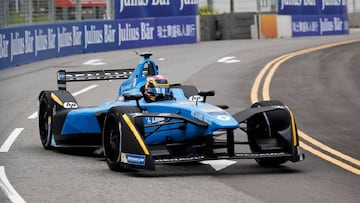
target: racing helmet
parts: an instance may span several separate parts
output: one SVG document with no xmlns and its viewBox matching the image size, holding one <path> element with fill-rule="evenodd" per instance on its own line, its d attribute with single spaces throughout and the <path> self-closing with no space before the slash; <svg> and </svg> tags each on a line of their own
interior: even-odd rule
<svg viewBox="0 0 360 203">
<path fill-rule="evenodd" d="M 165 100 L 172 99 L 172 94 L 170 91 L 170 85 L 168 81 L 164 76 L 160 75 L 156 75 L 154 76 L 148 77 L 145 85 L 144 92 L 144 97 L 147 102 L 151 102 Z"/>
</svg>

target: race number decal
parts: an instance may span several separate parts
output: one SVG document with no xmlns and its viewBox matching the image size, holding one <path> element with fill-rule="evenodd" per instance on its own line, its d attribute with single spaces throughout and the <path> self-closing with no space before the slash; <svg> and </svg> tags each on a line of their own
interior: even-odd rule
<svg viewBox="0 0 360 203">
<path fill-rule="evenodd" d="M 216 118 L 219 120 L 225 121 L 229 121 L 231 118 L 227 115 L 218 115 Z"/>
</svg>

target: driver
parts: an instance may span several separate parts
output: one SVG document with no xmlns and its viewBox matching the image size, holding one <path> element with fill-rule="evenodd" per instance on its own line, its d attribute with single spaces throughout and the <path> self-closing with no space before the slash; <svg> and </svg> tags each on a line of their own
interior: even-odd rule
<svg viewBox="0 0 360 203">
<path fill-rule="evenodd" d="M 145 101 L 150 102 L 160 101 L 165 100 L 169 100 L 173 99 L 173 95 L 170 91 L 170 85 L 168 81 L 164 76 L 160 75 L 156 75 L 154 76 L 148 77 L 145 85 L 144 92 L 144 97 Z"/>
</svg>

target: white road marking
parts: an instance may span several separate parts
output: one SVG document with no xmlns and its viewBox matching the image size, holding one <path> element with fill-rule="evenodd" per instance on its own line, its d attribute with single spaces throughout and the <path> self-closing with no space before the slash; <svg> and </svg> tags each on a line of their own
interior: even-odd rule
<svg viewBox="0 0 360 203">
<path fill-rule="evenodd" d="M 19 195 L 10 183 L 6 176 L 5 171 L 5 170 L 4 166 L 0 166 L 0 187 L 11 201 L 11 202 L 16 203 L 25 203 L 24 199 Z"/>
<path fill-rule="evenodd" d="M 19 195 L 10 183 L 7 178 L 5 173 L 5 169 L 4 166 L 0 166 L 0 187 L 1 189 L 13 203 L 25 203 L 24 199 Z M 25 128 L 16 128 L 10 135 L 3 144 L 0 148 L 0 152 L 8 152 L 10 148 L 16 139 L 24 129 Z M 99 86 L 94 84 L 72 94 L 74 96 L 76 96 L 88 91 Z M 35 119 L 39 116 L 37 111 L 28 116 L 28 119 Z"/>
<path fill-rule="evenodd" d="M 97 87 L 99 85 L 93 84 L 95 85 L 91 85 L 81 90 L 71 94 L 74 96 L 77 96 L 92 89 Z"/>
<path fill-rule="evenodd" d="M 83 63 L 83 65 L 91 65 L 96 66 L 101 65 L 105 65 L 106 63 L 101 60 L 103 59 L 92 59 L 90 60 L 89 60 Z"/>
<path fill-rule="evenodd" d="M 224 57 L 218 60 L 217 61 L 217 62 L 222 63 L 238 63 L 242 61 L 239 60 L 234 58 L 237 58 L 234 56 L 226 56 L 228 57 Z"/>
<path fill-rule="evenodd" d="M 162 61 L 166 60 L 164 59 L 166 58 L 160 58 L 157 60 Z"/>
<path fill-rule="evenodd" d="M 28 115 L 28 119 L 36 119 L 38 116 L 38 112 L 37 111 L 33 113 L 29 116 Z"/>
<path fill-rule="evenodd" d="M 76 96 L 88 91 L 92 89 L 97 87 L 99 85 L 93 84 L 95 85 L 91 85 L 85 88 L 74 93 L 71 94 L 74 96 Z M 29 116 L 28 115 L 28 119 L 33 120 L 33 119 L 37 119 L 38 117 L 38 113 L 37 111 L 33 113 Z"/>
<path fill-rule="evenodd" d="M 200 163 L 204 164 L 208 164 L 209 165 L 217 171 L 223 170 L 223 169 L 236 163 L 236 161 L 228 160 L 211 160 L 207 161 L 201 161 Z"/>
<path fill-rule="evenodd" d="M 10 135 L 7 139 L 3 144 L 0 149 L 0 152 L 8 152 L 11 146 L 15 140 L 20 134 L 24 129 L 25 128 L 16 128 Z"/>
</svg>

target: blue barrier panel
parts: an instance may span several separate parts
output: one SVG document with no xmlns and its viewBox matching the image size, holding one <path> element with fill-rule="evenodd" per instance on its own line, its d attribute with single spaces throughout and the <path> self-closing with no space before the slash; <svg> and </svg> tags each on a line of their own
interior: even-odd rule
<svg viewBox="0 0 360 203">
<path fill-rule="evenodd" d="M 117 20 L 117 24 L 119 32 L 118 48 L 122 49 L 133 48 L 137 48 L 143 46 L 152 46 L 156 44 L 158 45 L 162 45 L 159 40 L 158 42 L 156 36 L 156 25 L 154 19 L 155 18 L 147 18 L 143 19 L 135 19 L 121 20 Z"/>
<path fill-rule="evenodd" d="M 97 52 L 101 51 L 114 50 L 118 48 L 117 43 L 117 34 L 118 36 L 117 23 L 114 21 L 95 21 L 91 22 L 83 23 L 82 27 L 83 35 L 83 46 L 82 52 L 86 53 L 91 52 Z"/>
<path fill-rule="evenodd" d="M 338 15 L 340 14 L 345 15 L 347 12 L 346 0 L 278 0 L 278 14 L 283 15 Z"/>
<path fill-rule="evenodd" d="M 0 29 L 0 69 L 46 59 L 74 54 L 82 53 L 83 51 L 84 38 L 83 23 L 63 23 L 61 24 L 54 24 L 42 25 L 26 26 L 4 29 Z"/>
<path fill-rule="evenodd" d="M 170 17 L 166 18 L 156 18 L 155 20 L 157 27 L 156 26 L 158 40 L 161 41 L 162 46 L 163 45 L 177 44 L 188 43 L 195 43 L 196 41 L 196 18 L 182 17 Z"/>
<path fill-rule="evenodd" d="M 292 37 L 307 36 L 332 35 L 341 34 L 349 34 L 346 0 L 278 0 L 278 15 L 291 15 L 292 19 Z"/>
<path fill-rule="evenodd" d="M 197 15 L 198 7 L 198 0 L 155 0 L 116 0 L 115 3 L 115 19 L 141 18 L 152 17 L 161 17 L 182 16 L 192 16 Z"/>
<path fill-rule="evenodd" d="M 0 33 L 0 42 L 1 46 L 0 57 L 0 61 L 1 67 L 10 65 L 10 62 L 16 60 L 23 61 L 24 63 L 32 61 L 34 54 L 34 32 L 28 27 L 21 27 L 16 29 L 15 28 L 11 29 L 3 30 Z"/>
<path fill-rule="evenodd" d="M 348 24 L 348 19 L 346 15 L 293 15 L 292 18 L 292 33 L 293 37 L 308 36 L 330 35 L 347 34 L 349 33 Z"/>
<path fill-rule="evenodd" d="M 56 35 L 52 36 L 56 38 L 55 51 L 56 51 L 55 56 L 63 56 L 75 54 L 82 53 L 83 49 L 84 39 L 84 23 L 69 23 L 65 24 L 58 24 L 46 25 L 47 29 L 51 29 L 55 30 Z M 38 30 L 37 26 L 33 26 L 32 29 L 34 30 Z M 44 55 L 48 55 L 46 54 L 51 50 L 49 50 L 44 53 Z"/>
<path fill-rule="evenodd" d="M 92 21 L 72 23 L 51 24 L 17 27 L 5 29 L 0 29 L 0 69 L 51 58 L 75 54 L 113 50 L 165 45 L 191 43 L 196 43 L 196 16 L 180 16 L 178 17 L 148 18 L 107 21 Z"/>
<path fill-rule="evenodd" d="M 137 19 L 119 20 L 116 21 L 119 32 L 118 39 L 118 48 L 122 49 L 142 47 L 147 46 L 168 45 L 173 44 L 196 43 L 196 16 L 185 16 L 183 17 L 174 17 L 152 18 Z"/>
</svg>

